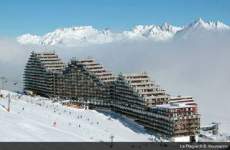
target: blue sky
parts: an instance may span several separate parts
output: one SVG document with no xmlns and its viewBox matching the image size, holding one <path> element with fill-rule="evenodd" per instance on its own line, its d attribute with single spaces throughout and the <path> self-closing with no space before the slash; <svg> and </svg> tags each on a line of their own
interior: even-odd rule
<svg viewBox="0 0 230 150">
<path fill-rule="evenodd" d="M 135 25 L 140 24 L 160 24 L 167 22 L 176 25 L 185 25 L 200 17 L 206 20 L 220 20 L 227 24 L 230 24 L 230 0 L 90 0 L 24 0 L 3 0 L 0 4 L 0 36 L 17 36 L 21 34 L 28 33 L 38 34 L 41 35 L 57 28 L 84 25 L 91 25 L 100 29 L 105 28 L 109 28 L 115 31 L 118 31 L 131 28 Z"/>
</svg>

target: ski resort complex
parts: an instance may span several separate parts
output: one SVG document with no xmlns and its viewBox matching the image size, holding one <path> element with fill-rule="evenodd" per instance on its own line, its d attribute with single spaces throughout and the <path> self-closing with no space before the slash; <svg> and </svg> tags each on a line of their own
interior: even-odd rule
<svg viewBox="0 0 230 150">
<path fill-rule="evenodd" d="M 89 58 L 81 60 L 73 59 L 67 64 L 63 63 L 54 52 L 48 52 L 38 53 L 32 52 L 25 68 L 24 77 L 24 90 L 29 93 L 56 99 L 61 101 L 68 100 L 70 105 L 85 106 L 89 107 L 91 109 L 98 109 L 105 108 L 125 115 L 133 119 L 148 129 L 172 141 L 181 141 L 181 139 L 188 141 L 196 141 L 200 126 L 200 116 L 197 109 L 197 105 L 192 97 L 186 97 L 180 96 L 176 97 L 172 97 L 154 81 L 151 80 L 147 73 L 127 74 L 120 74 L 116 76 L 102 66 L 93 59 Z"/>
</svg>

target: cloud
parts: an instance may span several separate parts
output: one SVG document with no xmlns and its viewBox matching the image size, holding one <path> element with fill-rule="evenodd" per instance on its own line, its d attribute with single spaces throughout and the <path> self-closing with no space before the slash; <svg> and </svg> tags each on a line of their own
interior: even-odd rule
<svg viewBox="0 0 230 150">
<path fill-rule="evenodd" d="M 13 90 L 21 90 L 23 86 L 22 79 L 23 81 L 22 74 L 23 76 L 24 67 L 26 63 L 31 51 L 41 51 L 45 49 L 41 47 L 33 45 L 34 46 L 23 45 L 19 44 L 14 38 L 0 38 L 0 77 L 6 77 L 8 81 L 6 86 L 4 87 Z M 2 87 L 2 82 L 0 80 L 1 85 L 1 89 Z M 15 87 L 14 83 L 18 83 L 17 84 Z"/>
<path fill-rule="evenodd" d="M 3 76 L 7 76 L 11 78 L 13 78 L 13 76 L 15 76 L 19 75 L 18 72 L 17 73 L 17 75 L 15 75 L 15 71 L 18 71 L 18 70 L 21 66 L 21 64 L 25 62 L 24 58 L 25 58 L 24 54 L 24 50 L 15 40 L 11 39 L 4 38 L 0 38 L 0 66 L 1 70 L 0 75 Z"/>
</svg>

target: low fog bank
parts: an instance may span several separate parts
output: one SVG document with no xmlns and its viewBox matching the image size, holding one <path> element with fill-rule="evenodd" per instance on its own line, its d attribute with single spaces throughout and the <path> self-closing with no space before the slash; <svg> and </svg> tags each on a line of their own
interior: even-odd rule
<svg viewBox="0 0 230 150">
<path fill-rule="evenodd" d="M 145 71 L 149 73 L 154 80 L 155 80 L 172 95 L 186 95 L 193 96 L 199 104 L 200 111 L 202 115 L 202 123 L 205 124 L 214 121 L 220 122 L 225 132 L 229 132 L 230 123 L 230 119 L 227 113 L 230 113 L 229 108 L 229 103 L 230 75 L 228 68 L 230 64 L 230 53 L 229 49 L 230 45 L 230 39 L 224 38 L 217 38 L 213 39 L 202 39 L 195 41 L 183 40 L 179 40 L 162 43 L 153 43 L 148 41 L 142 42 L 116 43 L 105 45 L 98 47 L 93 47 L 86 49 L 83 51 L 67 50 L 71 57 L 72 51 L 77 57 L 88 56 L 94 56 L 98 61 L 103 63 L 108 68 L 116 73 L 122 72 L 124 73 L 141 72 Z"/>
<path fill-rule="evenodd" d="M 186 95 L 193 96 L 198 103 L 200 111 L 202 115 L 202 123 L 209 123 L 213 121 L 221 122 L 222 129 L 226 132 L 230 132 L 230 118 L 228 115 L 230 112 L 229 108 L 230 72 L 229 68 L 230 64 L 230 36 L 225 34 L 219 34 L 212 36 L 205 36 L 189 39 L 176 39 L 165 42 L 139 41 L 126 41 L 117 43 L 113 43 L 101 45 L 94 45 L 86 47 L 74 47 L 70 48 L 60 47 L 50 47 L 24 46 L 20 45 L 13 39 L 0 39 L 0 76 L 6 76 L 9 80 L 7 87 L 9 90 L 22 89 L 22 76 L 24 67 L 31 51 L 55 50 L 60 57 L 66 62 L 73 57 L 80 58 L 93 57 L 104 65 L 109 70 L 117 74 L 120 72 L 125 73 L 142 72 L 144 71 L 150 74 L 152 78 L 164 88 L 172 95 Z M 19 82 L 16 86 L 12 82 Z"/>
</svg>

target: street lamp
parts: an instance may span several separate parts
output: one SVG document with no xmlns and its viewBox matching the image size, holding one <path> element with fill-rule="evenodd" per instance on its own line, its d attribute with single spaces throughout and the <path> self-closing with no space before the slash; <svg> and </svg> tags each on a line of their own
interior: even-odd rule
<svg viewBox="0 0 230 150">
<path fill-rule="evenodd" d="M 2 90 L 4 90 L 4 86 L 7 82 L 7 79 L 6 78 L 2 76 L 3 77 L 0 77 L 2 84 L 2 88 L 1 86 Z"/>
<path fill-rule="evenodd" d="M 11 99 L 10 94 L 7 95 L 8 99 L 8 106 L 7 111 L 10 112 L 10 107 Z"/>
<path fill-rule="evenodd" d="M 114 136 L 112 135 L 110 136 L 111 142 L 110 147 L 114 146 L 113 145 L 113 142 Z"/>
</svg>

